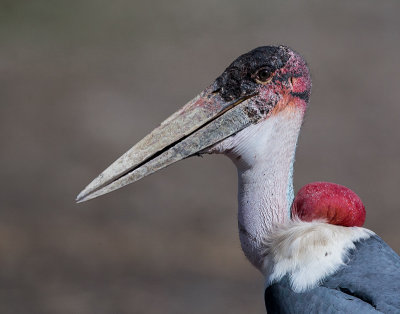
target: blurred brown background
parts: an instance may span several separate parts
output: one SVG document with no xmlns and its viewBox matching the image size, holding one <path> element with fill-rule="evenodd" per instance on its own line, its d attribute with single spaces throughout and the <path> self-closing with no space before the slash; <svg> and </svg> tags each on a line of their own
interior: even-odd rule
<svg viewBox="0 0 400 314">
<path fill-rule="evenodd" d="M 295 168 L 295 189 L 308 182 L 318 180 L 332 181 L 349 186 L 361 196 L 367 207 L 367 226 L 383 237 L 396 251 L 400 253 L 400 207 L 398 203 L 400 184 L 400 99 L 399 95 L 400 71 L 400 2 L 367 0 L 326 2 L 312 1 L 232 1 L 192 0 L 188 1 L 0 0 L 0 174 L 0 313 L 264 313 L 262 276 L 243 258 L 237 234 L 236 211 L 236 170 L 224 156 L 210 156 L 186 160 L 126 188 L 87 203 L 76 205 L 74 200 L 77 193 L 116 158 L 216 78 L 235 57 L 257 46 L 269 44 L 287 44 L 303 54 L 311 67 L 313 79 L 313 96 L 300 139 Z"/>
</svg>

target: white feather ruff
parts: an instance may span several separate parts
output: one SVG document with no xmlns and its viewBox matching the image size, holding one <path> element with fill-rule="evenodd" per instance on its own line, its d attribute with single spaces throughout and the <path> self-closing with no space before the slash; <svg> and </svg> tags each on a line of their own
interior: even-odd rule
<svg viewBox="0 0 400 314">
<path fill-rule="evenodd" d="M 302 292 L 318 285 L 323 279 L 337 271 L 339 267 L 343 265 L 349 251 L 355 247 L 354 243 L 362 239 L 366 239 L 375 233 L 367 229 L 359 227 L 346 227 L 328 224 L 321 221 L 305 222 L 297 220 L 293 220 L 285 224 L 276 226 L 268 235 L 263 242 L 265 249 L 262 271 L 266 278 L 266 287 L 278 281 L 288 273 L 292 289 L 296 292 Z"/>
</svg>

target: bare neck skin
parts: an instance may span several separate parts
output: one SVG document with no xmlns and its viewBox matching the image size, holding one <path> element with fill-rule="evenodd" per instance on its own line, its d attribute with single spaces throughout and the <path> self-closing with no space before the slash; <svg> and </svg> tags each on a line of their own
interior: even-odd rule
<svg viewBox="0 0 400 314">
<path fill-rule="evenodd" d="M 238 173 L 238 222 L 241 246 L 244 253 L 249 260 L 257 269 L 261 270 L 263 255 L 262 241 L 275 225 L 287 222 L 290 218 L 289 208 L 293 200 L 293 183 L 292 179 L 294 158 L 297 140 L 303 118 L 303 111 L 290 107 L 271 116 L 264 121 L 249 127 L 215 148 L 214 152 L 224 150 L 226 155 L 235 163 Z"/>
</svg>

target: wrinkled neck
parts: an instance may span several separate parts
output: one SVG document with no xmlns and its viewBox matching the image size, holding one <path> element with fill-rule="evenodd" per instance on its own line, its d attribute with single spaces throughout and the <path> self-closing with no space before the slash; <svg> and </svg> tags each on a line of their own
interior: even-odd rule
<svg viewBox="0 0 400 314">
<path fill-rule="evenodd" d="M 260 269 L 263 251 L 262 242 L 274 225 L 287 222 L 290 218 L 290 206 L 293 200 L 293 167 L 296 144 L 304 112 L 291 109 L 279 112 L 260 123 L 252 126 L 237 135 L 235 139 L 237 143 L 228 155 L 233 161 L 237 167 L 238 175 L 238 221 L 241 246 L 246 256 L 255 267 Z"/>
</svg>

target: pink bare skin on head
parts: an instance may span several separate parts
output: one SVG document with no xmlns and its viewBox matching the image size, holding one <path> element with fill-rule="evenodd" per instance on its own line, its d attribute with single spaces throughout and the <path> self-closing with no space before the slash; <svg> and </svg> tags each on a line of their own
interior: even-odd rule
<svg viewBox="0 0 400 314">
<path fill-rule="evenodd" d="M 366 213 L 365 208 L 361 200 L 356 193 L 344 186 L 327 182 L 313 182 L 302 187 L 298 192 L 293 202 L 291 210 L 293 217 L 298 217 L 304 221 L 310 221 L 320 219 L 324 219 L 331 224 L 349 227 L 356 226 L 360 227 L 364 224 Z"/>
</svg>

